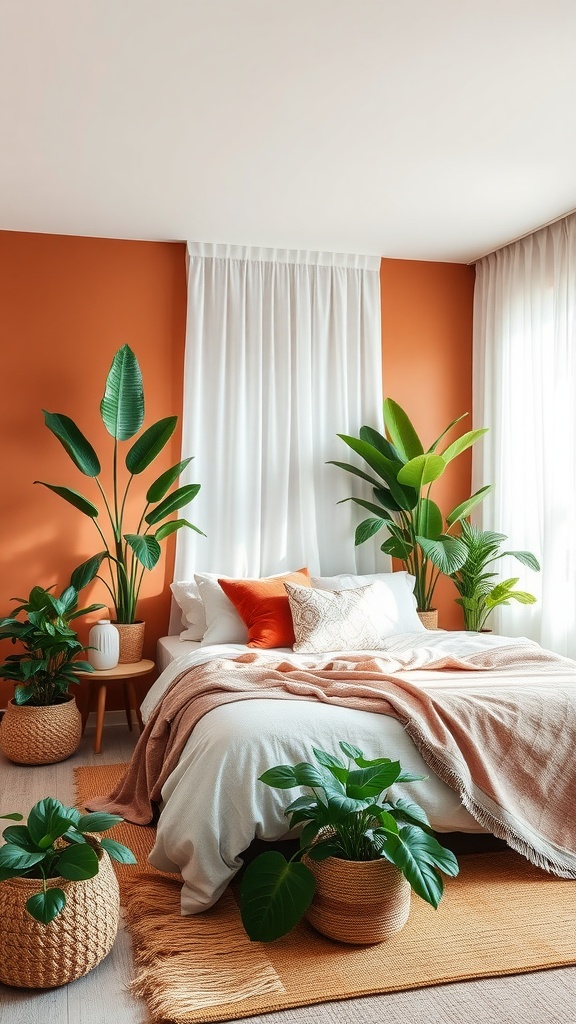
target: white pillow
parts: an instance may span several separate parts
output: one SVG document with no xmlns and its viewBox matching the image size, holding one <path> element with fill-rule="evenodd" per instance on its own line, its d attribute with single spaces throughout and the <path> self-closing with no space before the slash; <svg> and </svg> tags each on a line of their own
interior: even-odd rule
<svg viewBox="0 0 576 1024">
<path fill-rule="evenodd" d="M 379 596 L 377 584 L 337 591 L 317 589 L 285 583 L 291 611 L 295 637 L 294 652 L 307 652 L 377 650 L 381 645 Z"/>
<path fill-rule="evenodd" d="M 380 597 L 381 615 L 381 638 L 404 632 L 421 632 L 426 630 L 417 614 L 417 606 L 413 591 L 415 578 L 404 570 L 398 572 L 360 575 L 346 574 L 330 577 L 311 577 L 311 587 L 331 591 L 342 591 L 377 583 L 382 588 Z"/>
<path fill-rule="evenodd" d="M 199 589 L 194 579 L 190 581 L 175 581 L 170 586 L 173 595 L 182 612 L 182 625 L 186 627 L 180 635 L 181 639 L 197 641 L 202 639 L 206 629 L 206 619 L 203 601 L 200 596 Z"/>
<path fill-rule="evenodd" d="M 232 603 L 224 593 L 218 582 L 218 578 L 227 579 L 233 578 L 221 573 L 217 574 L 209 573 L 197 573 L 195 579 L 204 609 L 206 626 L 201 645 L 203 647 L 213 644 L 233 643 L 248 644 L 248 628 Z"/>
</svg>

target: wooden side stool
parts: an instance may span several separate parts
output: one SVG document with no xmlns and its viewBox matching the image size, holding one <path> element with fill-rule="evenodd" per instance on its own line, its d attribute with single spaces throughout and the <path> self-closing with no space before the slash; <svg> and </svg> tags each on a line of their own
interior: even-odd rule
<svg viewBox="0 0 576 1024">
<path fill-rule="evenodd" d="M 100 753 L 101 747 L 108 684 L 121 682 L 123 686 L 124 704 L 129 730 L 133 730 L 132 717 L 133 710 L 141 733 L 144 727 L 139 708 L 133 680 L 139 677 L 144 676 L 156 669 L 155 663 L 147 658 L 134 663 L 119 664 L 112 669 L 98 670 L 91 672 L 77 672 L 78 675 L 88 680 L 88 691 L 84 705 L 84 709 L 82 717 L 82 732 L 84 732 L 89 712 L 94 685 L 98 684 L 96 730 L 94 746 L 94 753 Z"/>
</svg>

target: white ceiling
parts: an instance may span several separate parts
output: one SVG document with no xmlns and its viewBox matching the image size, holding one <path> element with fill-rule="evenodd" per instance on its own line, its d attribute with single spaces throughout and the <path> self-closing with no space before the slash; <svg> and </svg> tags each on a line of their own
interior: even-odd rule
<svg viewBox="0 0 576 1024">
<path fill-rule="evenodd" d="M 158 240 L 176 239 L 366 253 L 399 258 L 468 261 L 576 207 L 576 0 L 0 0 L 0 229 Z"/>
</svg>

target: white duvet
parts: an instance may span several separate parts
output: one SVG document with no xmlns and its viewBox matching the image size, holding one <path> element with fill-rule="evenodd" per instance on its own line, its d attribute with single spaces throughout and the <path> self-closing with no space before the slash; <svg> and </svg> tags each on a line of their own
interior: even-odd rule
<svg viewBox="0 0 576 1024">
<path fill-rule="evenodd" d="M 300 792 L 275 790 L 258 781 L 258 777 L 271 766 L 312 759 L 312 746 L 338 754 L 338 740 L 345 740 L 361 748 L 368 757 L 386 756 L 399 760 L 404 768 L 428 776 L 427 781 L 404 785 L 401 791 L 422 805 L 436 831 L 483 832 L 481 827 L 464 808 L 454 792 L 430 772 L 399 721 L 383 715 L 311 702 L 255 699 L 223 705 L 204 716 L 192 731 L 177 767 L 164 785 L 156 842 L 149 859 L 160 870 L 181 873 L 184 881 L 180 903 L 184 915 L 199 913 L 215 903 L 241 865 L 241 855 L 255 837 L 272 842 L 288 835 L 283 808 Z M 218 658 L 232 658 L 250 649 L 236 644 L 195 649 L 171 662 L 148 693 L 141 708 L 144 721 L 170 684 L 187 669 Z M 482 634 L 436 631 L 425 634 L 425 647 L 462 656 L 488 646 L 510 645 L 511 639 Z M 387 648 L 401 652 L 423 646 L 423 633 L 398 635 L 387 642 Z M 310 666 L 315 656 L 275 650 L 261 653 L 273 661 L 286 652 Z M 326 662 L 325 652 L 316 660 Z"/>
</svg>

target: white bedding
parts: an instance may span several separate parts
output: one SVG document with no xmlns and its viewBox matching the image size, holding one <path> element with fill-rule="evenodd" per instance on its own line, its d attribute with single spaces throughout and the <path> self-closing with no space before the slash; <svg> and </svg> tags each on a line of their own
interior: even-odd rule
<svg viewBox="0 0 576 1024">
<path fill-rule="evenodd" d="M 156 842 L 149 861 L 162 871 L 181 872 L 184 880 L 181 899 L 182 914 L 196 914 L 215 903 L 241 865 L 241 855 L 255 837 L 270 841 L 288 836 L 283 808 L 299 793 L 275 790 L 257 781 L 260 774 L 274 765 L 312 759 L 312 746 L 337 753 L 337 740 L 345 740 L 363 749 L 367 757 L 387 756 L 400 760 L 404 768 L 428 776 L 428 781 L 404 785 L 401 791 L 423 806 L 435 831 L 484 832 L 464 808 L 456 794 L 430 772 L 398 720 L 382 715 L 324 704 L 285 700 L 281 702 L 256 699 L 222 705 L 203 717 L 192 732 L 176 769 L 164 785 Z M 172 681 L 186 669 L 213 659 L 234 657 L 251 649 L 239 644 L 204 647 L 178 641 L 186 650 L 168 665 L 146 696 L 141 708 L 144 721 Z M 510 644 L 510 639 L 486 635 L 438 631 L 426 634 L 426 647 L 462 655 L 491 645 Z M 422 645 L 422 634 L 403 634 L 386 645 L 399 650 Z M 276 660 L 279 654 L 288 653 L 309 665 L 314 656 L 276 650 L 258 652 Z M 327 660 L 324 652 L 318 659 Z"/>
</svg>

